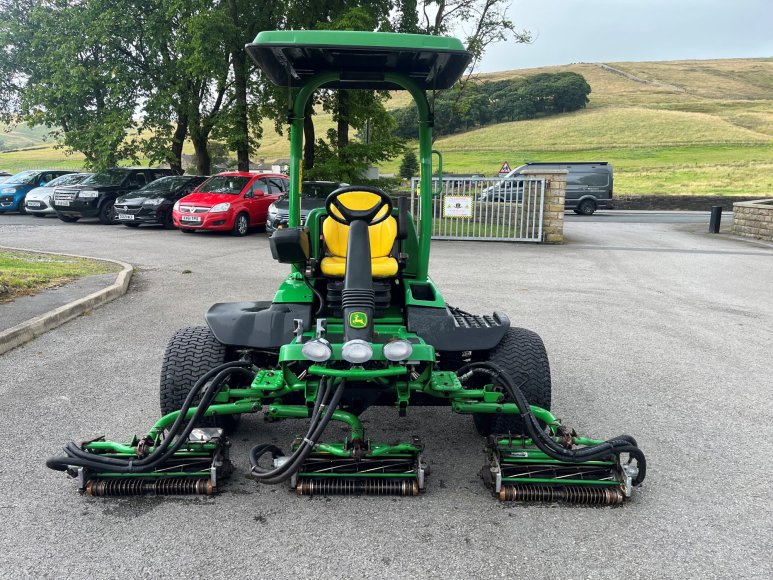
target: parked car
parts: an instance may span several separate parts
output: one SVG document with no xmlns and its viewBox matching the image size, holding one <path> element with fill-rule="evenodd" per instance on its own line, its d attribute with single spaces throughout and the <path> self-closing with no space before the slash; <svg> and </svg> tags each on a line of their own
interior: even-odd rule
<svg viewBox="0 0 773 580">
<path fill-rule="evenodd" d="M 116 198 L 115 209 L 118 221 L 128 227 L 138 227 L 142 224 L 160 224 L 169 230 L 174 228 L 172 209 L 174 202 L 189 194 L 209 177 L 206 176 L 181 175 L 183 176 L 167 176 L 156 180 L 136 191 Z"/>
<path fill-rule="evenodd" d="M 348 186 L 350 184 L 330 181 L 303 181 L 301 189 L 301 225 L 304 225 L 309 212 L 313 209 L 325 206 L 325 201 L 328 195 L 340 187 Z M 289 202 L 286 196 L 283 195 L 268 207 L 268 219 L 266 223 L 266 231 L 270 234 L 276 230 L 287 226 L 289 215 Z"/>
<path fill-rule="evenodd" d="M 36 188 L 27 193 L 24 204 L 24 208 L 26 212 L 36 217 L 44 217 L 47 215 L 56 215 L 52 205 L 52 197 L 55 188 L 59 186 L 79 184 L 93 173 L 70 173 L 56 178 L 44 186 Z"/>
<path fill-rule="evenodd" d="M 83 217 L 97 217 L 102 224 L 113 224 L 118 222 L 114 208 L 115 200 L 121 195 L 136 190 L 161 177 L 175 174 L 171 169 L 122 168 L 112 168 L 101 172 L 96 173 L 76 186 L 57 187 L 54 192 L 53 206 L 60 220 L 71 223 L 77 221 Z"/>
<path fill-rule="evenodd" d="M 290 188 L 287 176 L 281 174 L 240 172 L 225 172 L 211 177 L 197 188 L 195 192 L 177 201 L 173 208 L 173 223 L 185 234 L 201 229 L 223 231 L 229 231 L 236 236 L 245 236 L 251 227 L 262 226 L 266 224 L 269 205 Z"/>
<path fill-rule="evenodd" d="M 25 213 L 24 202 L 27 193 L 37 187 L 44 186 L 56 178 L 62 175 L 73 173 L 72 171 L 54 170 L 31 170 L 18 173 L 11 177 L 0 186 L 0 213 L 11 212 Z"/>
<path fill-rule="evenodd" d="M 524 177 L 522 172 L 527 169 L 537 169 L 545 171 L 555 169 L 568 171 L 566 189 L 565 208 L 581 215 L 591 215 L 598 209 L 613 209 L 613 167 L 607 162 L 531 162 L 514 169 L 504 177 L 502 182 L 486 189 L 478 196 L 478 201 L 502 201 L 507 202 L 520 200 L 520 193 L 522 189 L 518 184 Z"/>
</svg>

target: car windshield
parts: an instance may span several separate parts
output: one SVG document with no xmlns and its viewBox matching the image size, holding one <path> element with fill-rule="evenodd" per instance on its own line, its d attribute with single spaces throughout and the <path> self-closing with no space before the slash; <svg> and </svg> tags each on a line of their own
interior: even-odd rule
<svg viewBox="0 0 773 580">
<path fill-rule="evenodd" d="M 8 185 L 13 184 L 25 185 L 29 185 L 33 184 L 40 172 L 36 171 L 26 171 L 15 174 L 4 183 Z"/>
<path fill-rule="evenodd" d="M 146 185 L 139 190 L 141 192 L 168 193 L 173 191 L 186 184 L 190 179 L 190 177 L 182 176 L 168 176 L 156 180 Z"/>
<path fill-rule="evenodd" d="M 334 182 L 303 182 L 301 192 L 301 196 L 306 198 L 325 199 L 331 193 L 337 189 L 344 186 L 345 184 Z"/>
<path fill-rule="evenodd" d="M 198 192 L 238 195 L 249 182 L 251 178 L 240 176 L 213 176 L 198 188 Z"/>
<path fill-rule="evenodd" d="M 109 169 L 105 171 L 96 173 L 82 182 L 83 185 L 120 185 L 130 172 L 125 169 Z"/>
<path fill-rule="evenodd" d="M 74 173 L 60 176 L 51 181 L 46 184 L 46 187 L 53 187 L 65 185 L 69 185 L 78 184 L 91 174 L 84 174 Z"/>
</svg>

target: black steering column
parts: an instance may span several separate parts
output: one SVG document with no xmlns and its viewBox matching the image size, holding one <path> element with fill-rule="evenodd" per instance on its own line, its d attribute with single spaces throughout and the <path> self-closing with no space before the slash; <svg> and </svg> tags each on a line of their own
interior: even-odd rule
<svg viewBox="0 0 773 580">
<path fill-rule="evenodd" d="M 344 319 L 346 341 L 357 339 L 372 343 L 373 331 L 373 318 L 375 310 L 375 297 L 372 280 L 371 252 L 368 226 L 380 223 L 389 218 L 392 212 L 392 200 L 386 193 L 377 188 L 365 186 L 347 186 L 334 191 L 326 198 L 326 209 L 328 217 L 341 224 L 349 227 L 344 284 L 342 295 L 342 308 Z M 372 207 L 362 210 L 348 208 L 340 198 L 344 194 L 353 192 L 373 194 L 377 199 Z"/>
</svg>

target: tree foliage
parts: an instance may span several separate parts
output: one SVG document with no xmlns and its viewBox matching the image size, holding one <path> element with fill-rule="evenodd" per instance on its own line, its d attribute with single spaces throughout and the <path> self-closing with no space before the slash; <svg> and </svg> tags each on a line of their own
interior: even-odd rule
<svg viewBox="0 0 773 580">
<path fill-rule="evenodd" d="M 0 0 L 0 114 L 6 120 L 20 120 L 50 127 L 63 147 L 84 153 L 88 167 L 99 169 L 127 160 L 137 162 L 140 156 L 182 170 L 181 155 L 185 141 L 193 143 L 198 173 L 210 173 L 212 166 L 211 150 L 221 143 L 235 153 L 239 169 L 248 169 L 249 156 L 259 145 L 262 117 L 269 116 L 279 128 L 286 120 L 287 89 L 271 85 L 246 56 L 244 45 L 265 29 L 318 29 L 395 31 L 428 34 L 460 34 L 477 61 L 490 43 L 503 40 L 528 41 L 528 34 L 517 31 L 507 16 L 507 0 L 247 0 Z M 357 181 L 357 174 L 369 165 L 395 157 L 402 151 L 401 137 L 394 132 L 396 122 L 386 110 L 387 92 L 319 90 L 312 100 L 304 127 L 306 176 Z M 313 113 L 323 111 L 332 114 L 337 128 L 323 135 L 315 134 Z M 461 99 L 462 91 L 457 91 L 457 106 L 473 114 L 479 94 Z"/>
<path fill-rule="evenodd" d="M 399 175 L 404 179 L 410 179 L 418 173 L 419 167 L 418 159 L 414 151 L 408 148 L 403 157 L 399 169 Z"/>
<path fill-rule="evenodd" d="M 515 121 L 534 118 L 539 115 L 549 115 L 577 110 L 586 106 L 591 88 L 583 76 L 573 72 L 543 73 L 516 79 L 491 82 L 477 82 L 468 84 L 464 89 L 458 86 L 451 90 L 440 93 L 435 102 L 435 117 L 434 136 L 454 134 L 495 123 Z M 395 135 L 406 138 L 415 137 L 418 115 L 417 108 L 413 105 L 394 112 L 397 125 Z"/>
</svg>

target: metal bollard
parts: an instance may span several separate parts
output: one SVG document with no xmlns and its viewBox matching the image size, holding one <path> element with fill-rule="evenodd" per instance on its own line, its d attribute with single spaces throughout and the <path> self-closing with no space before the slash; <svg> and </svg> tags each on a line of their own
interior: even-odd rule
<svg viewBox="0 0 773 580">
<path fill-rule="evenodd" d="M 709 233 L 719 233 L 720 229 L 722 213 L 722 206 L 712 206 L 711 210 L 711 214 L 709 228 Z"/>
</svg>

